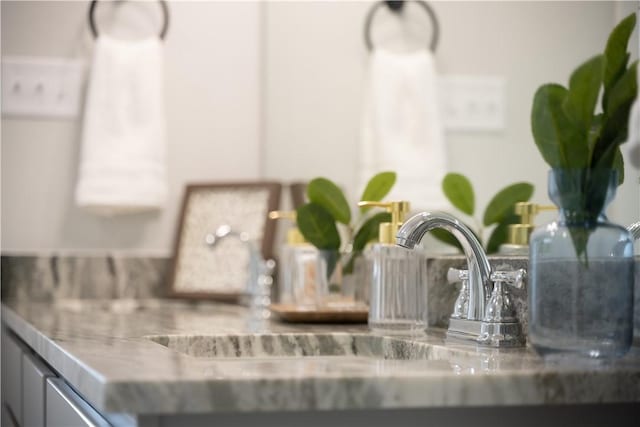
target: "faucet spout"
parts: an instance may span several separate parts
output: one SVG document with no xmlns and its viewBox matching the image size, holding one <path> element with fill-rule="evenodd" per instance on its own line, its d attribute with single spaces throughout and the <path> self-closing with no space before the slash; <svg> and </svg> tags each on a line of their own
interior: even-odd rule
<svg viewBox="0 0 640 427">
<path fill-rule="evenodd" d="M 640 238 L 640 221 L 637 222 L 632 224 L 627 228 L 630 233 L 631 233 L 634 240 L 639 240 Z"/>
<path fill-rule="evenodd" d="M 471 230 L 452 215 L 439 212 L 424 212 L 416 215 L 405 222 L 398 232 L 396 238 L 397 244 L 412 250 L 422 239 L 427 232 L 440 227 L 450 232 L 461 244 L 468 263 L 469 277 L 469 298 L 467 320 L 482 320 L 491 285 L 491 267 L 481 244 Z"/>
</svg>

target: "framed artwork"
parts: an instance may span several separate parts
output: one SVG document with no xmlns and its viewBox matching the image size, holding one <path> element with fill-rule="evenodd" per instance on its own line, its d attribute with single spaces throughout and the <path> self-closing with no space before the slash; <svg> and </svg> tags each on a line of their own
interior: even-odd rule
<svg viewBox="0 0 640 427">
<path fill-rule="evenodd" d="M 169 295 L 174 297 L 193 298 L 208 298 L 227 301 L 236 301 L 245 293 L 248 277 L 249 251 L 246 243 L 231 235 L 218 241 L 214 247 L 206 243 L 206 238 L 222 226 L 227 226 L 236 233 L 246 233 L 251 244 L 257 247 L 265 260 L 273 257 L 275 222 L 268 219 L 268 211 L 278 209 L 282 184 L 271 182 L 247 182 L 245 183 L 217 183 L 191 184 L 186 186 L 176 234 L 172 266 L 169 277 Z"/>
<path fill-rule="evenodd" d="M 307 202 L 306 192 L 307 182 L 296 182 L 290 184 L 290 192 L 292 204 L 293 209 L 297 209 L 299 207 L 303 205 Z"/>
</svg>

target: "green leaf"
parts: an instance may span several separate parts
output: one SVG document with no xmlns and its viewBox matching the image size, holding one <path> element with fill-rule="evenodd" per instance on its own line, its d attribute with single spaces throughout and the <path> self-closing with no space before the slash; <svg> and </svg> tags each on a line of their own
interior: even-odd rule
<svg viewBox="0 0 640 427">
<path fill-rule="evenodd" d="M 624 171 L 624 159 L 622 153 L 622 152 L 619 147 L 618 149 L 615 156 L 613 167 L 613 169 L 615 169 L 617 173 L 617 184 L 620 185 L 624 183 L 625 176 Z"/>
<path fill-rule="evenodd" d="M 603 59 L 601 54 L 580 65 L 571 75 L 570 80 L 567 97 L 563 106 L 565 114 L 574 124 L 578 128 L 587 132 L 591 127 L 594 111 L 598 98 L 602 81 L 602 68 Z"/>
<path fill-rule="evenodd" d="M 448 173 L 444 178 L 442 184 L 442 188 L 445 195 L 448 199 L 456 208 L 470 216 L 473 215 L 475 208 L 475 197 L 473 188 L 470 182 L 464 175 L 456 173 Z"/>
<path fill-rule="evenodd" d="M 315 178 L 307 185 L 307 194 L 310 201 L 321 206 L 337 221 L 344 224 L 349 224 L 351 217 L 351 212 L 347 201 L 343 193 L 338 186 L 331 181 L 325 178 Z"/>
<path fill-rule="evenodd" d="M 320 205 L 311 202 L 301 206 L 297 210 L 297 223 L 299 228 L 305 239 L 315 246 L 320 249 L 333 250 L 338 250 L 340 247 L 340 237 L 333 216 Z"/>
<path fill-rule="evenodd" d="M 524 202 L 529 200 L 533 194 L 534 188 L 532 184 L 523 182 L 510 185 L 499 191 L 490 201 L 485 210 L 483 221 L 485 226 L 501 222 L 513 212 L 514 206 L 517 202 Z"/>
<path fill-rule="evenodd" d="M 434 229 L 429 232 L 433 237 L 441 242 L 454 247 L 463 253 L 463 249 L 459 241 L 448 231 L 444 229 Z"/>
<path fill-rule="evenodd" d="M 589 239 L 593 229 L 582 227 L 570 227 L 569 230 L 572 241 L 578 258 L 584 265 L 588 267 L 588 257 L 587 248 Z"/>
<path fill-rule="evenodd" d="M 604 112 L 603 123 L 600 135 L 593 148 L 591 168 L 609 169 L 614 167 L 619 146 L 627 140 L 628 136 L 628 127 L 630 111 L 637 94 L 637 67 L 638 63 L 634 62 L 630 68 L 625 72 L 615 84 L 611 92 L 609 100 L 607 104 L 607 108 Z"/>
<path fill-rule="evenodd" d="M 512 213 L 496 226 L 492 232 L 488 240 L 486 250 L 488 254 L 492 254 L 498 252 L 500 245 L 506 243 L 508 239 L 508 233 L 509 225 L 519 223 L 519 216 Z"/>
<path fill-rule="evenodd" d="M 362 256 L 362 252 L 355 252 L 355 251 L 348 255 L 348 258 L 344 264 L 342 268 L 343 275 L 344 274 L 352 274 L 354 271 L 355 266 L 355 262 L 356 262 L 358 257 Z"/>
<path fill-rule="evenodd" d="M 635 26 L 636 20 L 635 14 L 632 13 L 620 22 L 612 31 L 608 39 L 604 54 L 605 59 L 603 76 L 605 91 L 602 104 L 604 109 L 608 102 L 608 91 L 625 71 L 629 56 L 627 52 L 627 46 L 631 35 Z"/>
<path fill-rule="evenodd" d="M 327 283 L 329 287 L 330 292 L 334 292 L 339 291 L 339 284 L 331 283 L 331 279 L 337 265 L 340 260 L 340 252 L 337 250 L 324 250 L 317 255 L 322 258 L 326 264 L 326 277 Z"/>
<path fill-rule="evenodd" d="M 586 132 L 577 128 L 565 114 L 563 106 L 568 95 L 567 89 L 558 84 L 546 84 L 539 88 L 534 97 L 531 120 L 534 139 L 537 146 L 545 161 L 553 168 L 587 168 L 589 151 Z"/>
<path fill-rule="evenodd" d="M 391 221 L 391 214 L 386 212 L 380 212 L 373 216 L 363 223 L 356 233 L 353 242 L 353 251 L 362 251 L 367 243 L 377 238 L 379 233 L 379 225 L 382 223 Z"/>
<path fill-rule="evenodd" d="M 380 201 L 387 195 L 394 185 L 396 181 L 396 172 L 381 172 L 376 175 L 367 183 L 360 200 L 363 201 Z M 364 213 L 372 207 L 365 206 L 360 208 L 361 212 Z"/>
<path fill-rule="evenodd" d="M 594 116 L 591 125 L 588 136 L 589 153 L 589 157 L 592 158 L 593 151 L 598 139 L 600 138 L 602 130 L 602 125 L 604 121 L 604 115 L 601 113 Z"/>
<path fill-rule="evenodd" d="M 637 71 L 638 61 L 635 61 L 614 84 L 610 91 L 610 95 L 607 102 L 605 112 L 606 115 L 613 113 L 621 109 L 626 109 L 630 107 L 637 95 Z"/>
<path fill-rule="evenodd" d="M 618 186 L 624 182 L 624 162 L 620 147 L 620 143 L 611 143 L 604 151 L 600 153 L 598 158 L 594 158 L 594 164 L 591 169 L 595 171 L 613 169 L 617 171 Z"/>
</svg>

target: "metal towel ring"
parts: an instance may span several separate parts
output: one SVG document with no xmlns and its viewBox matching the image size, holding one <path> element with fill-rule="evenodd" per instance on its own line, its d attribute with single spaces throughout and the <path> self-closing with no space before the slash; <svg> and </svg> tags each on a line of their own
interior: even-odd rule
<svg viewBox="0 0 640 427">
<path fill-rule="evenodd" d="M 164 40 L 169 26 L 169 13 L 168 6 L 165 0 L 158 0 L 162 8 L 163 13 L 164 17 L 164 23 L 162 29 L 160 33 L 160 39 Z M 97 6 L 98 0 L 92 0 L 89 9 L 89 19 L 90 29 L 94 38 L 98 38 L 98 33 L 94 17 L 94 12 Z"/>
<path fill-rule="evenodd" d="M 393 13 L 400 14 L 403 9 L 405 1 L 401 0 L 399 1 L 379 1 L 373 5 L 366 18 L 364 32 L 365 43 L 369 51 L 373 51 L 374 47 L 371 37 L 371 29 L 374 16 L 377 10 L 381 7 L 386 5 Z M 432 52 L 435 52 L 439 41 L 439 23 L 436 15 L 433 9 L 426 1 L 420 0 L 414 0 L 414 2 L 421 6 L 428 14 L 432 22 L 433 29 L 431 42 L 429 47 Z"/>
</svg>

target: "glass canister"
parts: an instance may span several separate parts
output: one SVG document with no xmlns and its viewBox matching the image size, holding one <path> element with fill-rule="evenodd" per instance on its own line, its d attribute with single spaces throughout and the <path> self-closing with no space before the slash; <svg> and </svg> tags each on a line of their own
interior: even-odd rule
<svg viewBox="0 0 640 427">
<path fill-rule="evenodd" d="M 338 301 L 341 294 L 342 278 L 342 267 L 340 261 L 341 256 L 339 250 L 319 250 L 318 253 L 315 272 L 315 281 L 317 289 L 317 297 L 316 302 L 318 306 L 327 306 Z"/>
<path fill-rule="evenodd" d="M 361 201 L 358 206 L 372 206 L 385 208 L 390 215 L 390 222 L 379 223 L 378 242 L 372 245 L 365 251 L 366 265 L 369 272 L 366 276 L 370 284 L 368 325 L 373 332 L 387 334 L 412 334 L 424 332 L 427 326 L 427 296 L 426 263 L 420 251 L 410 250 L 395 245 L 396 235 L 410 208 L 409 201 L 395 201 L 385 202 Z"/>
<path fill-rule="evenodd" d="M 407 334 L 422 333 L 427 327 L 427 299 L 426 262 L 420 256 L 420 252 L 406 249 L 395 245 L 381 243 L 372 245 L 366 254 L 371 268 L 371 281 L 370 302 L 368 323 L 371 330 L 378 333 L 397 334 Z"/>
<path fill-rule="evenodd" d="M 530 240 L 529 325 L 529 339 L 534 348 L 543 356 L 565 353 L 592 358 L 612 358 L 624 355 L 631 346 L 633 330 L 633 298 L 634 278 L 633 243 L 629 232 L 623 227 L 609 222 L 604 212 L 605 207 L 613 199 L 617 184 L 616 171 L 585 169 L 554 169 L 549 172 L 549 196 L 559 209 L 559 216 L 556 221 L 535 230 Z"/>
</svg>

